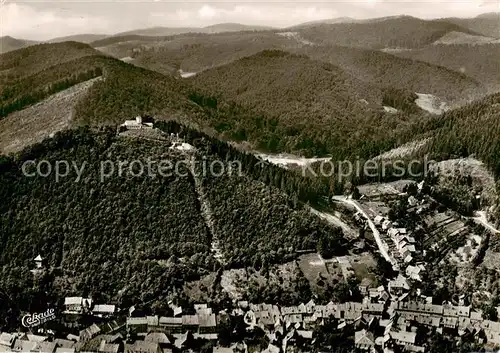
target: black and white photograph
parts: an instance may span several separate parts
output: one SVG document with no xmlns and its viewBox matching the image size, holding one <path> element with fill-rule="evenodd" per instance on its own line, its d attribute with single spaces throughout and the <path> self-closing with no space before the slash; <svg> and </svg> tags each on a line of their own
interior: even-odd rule
<svg viewBox="0 0 500 353">
<path fill-rule="evenodd" d="M 253 0 L 0 0 L 0 353 L 500 353 L 500 0 Z"/>
</svg>

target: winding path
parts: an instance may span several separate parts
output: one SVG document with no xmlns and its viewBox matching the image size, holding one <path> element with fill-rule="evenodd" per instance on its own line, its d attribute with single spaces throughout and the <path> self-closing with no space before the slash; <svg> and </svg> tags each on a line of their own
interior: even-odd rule
<svg viewBox="0 0 500 353">
<path fill-rule="evenodd" d="M 479 223 L 481 224 L 495 234 L 500 234 L 500 231 L 495 228 L 487 219 L 486 214 L 484 211 L 480 211 L 476 212 L 476 214 L 477 216 L 471 218 L 477 223 Z"/>
<path fill-rule="evenodd" d="M 371 229 L 378 247 L 380 252 L 385 259 L 387 261 L 392 264 L 396 268 L 398 268 L 397 262 L 392 259 L 387 250 L 380 236 L 380 233 L 371 219 L 368 215 L 355 200 L 349 199 L 344 196 L 334 196 L 333 198 L 334 200 L 348 204 L 356 208 L 361 215 L 366 219 L 370 228 Z"/>
</svg>

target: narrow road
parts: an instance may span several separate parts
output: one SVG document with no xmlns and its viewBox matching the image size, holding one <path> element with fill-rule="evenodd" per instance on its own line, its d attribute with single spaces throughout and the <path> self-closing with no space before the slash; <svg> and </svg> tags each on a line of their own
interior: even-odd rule
<svg viewBox="0 0 500 353">
<path fill-rule="evenodd" d="M 367 221 L 370 228 L 371 229 L 375 239 L 380 252 L 385 259 L 387 261 L 392 264 L 396 268 L 398 268 L 397 262 L 392 259 L 388 253 L 386 248 L 380 236 L 380 233 L 371 219 L 368 215 L 355 200 L 349 199 L 344 196 L 334 196 L 333 199 L 337 201 L 345 203 L 355 207 L 358 211 Z"/>
<path fill-rule="evenodd" d="M 344 235 L 350 238 L 355 238 L 359 234 L 347 224 L 339 218 L 334 215 L 330 213 L 322 212 L 311 207 L 309 207 L 309 209 L 312 213 L 325 220 L 329 223 L 336 227 L 340 227 L 343 231 Z"/>
<path fill-rule="evenodd" d="M 495 228 L 487 219 L 486 214 L 484 211 L 478 211 L 477 213 L 476 211 L 476 216 L 471 218 L 477 223 L 479 223 L 481 224 L 491 231 L 491 232 L 495 234 L 499 234 L 500 232 L 500 231 Z"/>
</svg>

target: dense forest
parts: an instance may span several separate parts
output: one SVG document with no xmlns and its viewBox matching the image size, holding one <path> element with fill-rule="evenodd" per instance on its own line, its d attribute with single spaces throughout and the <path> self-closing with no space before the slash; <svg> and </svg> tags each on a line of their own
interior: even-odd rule
<svg viewBox="0 0 500 353">
<path fill-rule="evenodd" d="M 330 44 L 351 46 L 375 49 L 392 48 L 419 48 L 428 45 L 432 43 L 447 33 L 453 31 L 472 33 L 469 29 L 463 28 L 458 25 L 443 21 L 434 20 L 428 21 L 408 16 L 398 16 L 381 21 L 378 20 L 359 23 L 324 24 L 304 29 L 300 31 L 305 38 L 319 44 Z"/>
<path fill-rule="evenodd" d="M 434 46 L 430 49 L 425 48 L 420 50 L 402 51 L 398 52 L 394 55 L 380 51 L 349 47 L 329 45 L 325 46 L 308 46 L 292 51 L 306 55 L 312 59 L 333 64 L 363 80 L 384 87 L 392 87 L 420 93 L 429 93 L 437 96 L 451 103 L 480 97 L 486 93 L 484 85 L 486 79 L 491 80 L 495 78 L 499 69 L 493 53 L 487 54 L 488 50 L 481 46 L 468 49 L 470 59 L 461 66 L 452 49 L 445 53 L 445 57 L 437 60 L 428 60 L 418 53 L 425 52 L 435 53 L 444 50 L 439 46 Z M 482 75 L 478 76 L 469 70 L 460 71 L 464 64 L 466 68 L 472 65 L 481 66 Z M 476 58 L 477 49 L 483 52 L 484 56 Z M 455 63 L 453 66 L 445 65 L 451 61 Z"/>
<path fill-rule="evenodd" d="M 395 55 L 441 66 L 464 74 L 475 79 L 492 91 L 497 91 L 500 87 L 500 66 L 497 61 L 500 56 L 500 43 L 496 44 L 470 45 L 436 45 L 417 50 L 396 52 Z"/>
<path fill-rule="evenodd" d="M 64 42 L 55 44 L 39 44 L 6 53 L 0 55 L 0 88 L 4 88 L 8 84 L 23 77 L 29 76 L 49 68 L 74 60 L 87 56 L 92 56 L 101 54 L 96 50 L 86 44 L 75 42 Z"/>
<path fill-rule="evenodd" d="M 0 225 L 1 233 L 0 262 L 2 270 L 0 288 L 11 295 L 13 301 L 21 304 L 19 310 L 37 312 L 44 308 L 37 307 L 38 301 L 43 302 L 45 290 L 49 297 L 46 301 L 50 304 L 55 297 L 60 298 L 66 295 L 91 295 L 98 300 L 104 300 L 126 305 L 149 298 L 161 298 L 165 291 L 200 273 L 213 270 L 215 263 L 209 252 L 210 240 L 206 227 L 199 213 L 199 207 L 191 179 L 173 177 L 161 179 L 116 177 L 102 182 L 98 178 L 100 158 L 132 160 L 163 155 L 165 148 L 145 141 L 125 143 L 116 141 L 114 129 L 92 134 L 85 129 L 57 134 L 54 139 L 45 141 L 24 151 L 18 159 L 3 158 L 0 172 L 2 205 Z M 21 173 L 21 164 L 28 159 L 55 161 L 64 159 L 78 164 L 87 163 L 82 180 L 76 183 L 74 178 L 66 178 L 56 182 L 53 177 L 24 177 Z M 43 255 L 48 269 L 40 286 L 34 285 L 29 269 L 33 268 L 32 259 L 39 254 Z M 17 319 L 20 315 L 6 302 L 0 317 L 5 318 L 6 310 Z M 186 258 L 185 263 L 178 262 L 175 258 Z M 196 265 L 190 265 L 193 254 Z"/>
<path fill-rule="evenodd" d="M 10 85 L 3 89 L 2 96 L 0 100 L 0 119 L 15 111 L 21 110 L 28 106 L 38 102 L 54 94 L 66 89 L 79 83 L 84 82 L 102 75 L 102 70 L 99 66 L 95 68 L 82 72 L 70 74 L 68 71 L 61 80 L 53 81 L 57 78 L 51 73 L 52 81 L 48 81 L 44 87 L 37 89 L 33 81 L 38 81 L 38 77 L 21 80 L 14 85 Z M 40 84 L 47 81 L 41 80 Z"/>
<path fill-rule="evenodd" d="M 4 117 L 11 113 L 25 108 L 69 87 L 102 75 L 104 66 L 111 61 L 100 54 L 88 45 L 75 42 L 65 42 L 54 44 L 41 44 L 10 52 L 0 56 L 0 118 Z"/>
<path fill-rule="evenodd" d="M 247 142 L 254 148 L 272 152 L 292 152 L 309 156 L 329 155 L 335 160 L 360 158 L 365 160 L 406 142 L 431 136 L 428 152 L 439 154 L 439 159 L 475 154 L 492 169 L 498 169 L 496 102 L 494 96 L 435 118 L 424 113 L 414 104 L 415 94 L 403 86 L 405 81 L 386 87 L 377 84 L 377 70 L 370 72 L 365 81 L 359 80 L 347 66 L 345 57 L 355 57 L 352 67 L 369 67 L 372 59 L 377 61 L 377 54 L 346 48 L 336 59 L 345 69 L 330 63 L 312 60 L 308 57 L 277 50 L 267 50 L 224 66 L 204 72 L 189 80 L 183 80 L 134 66 L 115 59 L 93 55 L 94 51 L 88 45 L 71 43 L 42 45 L 5 54 L 10 72 L 22 72 L 22 68 L 32 65 L 41 69 L 28 77 L 17 77 L 16 84 L 4 89 L 2 97 L 12 100 L 36 90 L 63 88 L 71 74 L 101 69 L 105 79 L 94 84 L 83 99 L 76 105 L 74 123 L 84 125 L 118 124 L 135 115 L 147 112 L 165 120 L 173 119 L 206 131 L 218 138 L 228 141 Z M 453 77 L 466 92 L 474 87 L 475 83 L 464 76 L 443 69 L 436 71 L 436 76 Z M 321 196 L 343 189 L 330 181 L 321 179 L 318 183 Z M 54 57 L 69 47 L 75 52 L 63 55 L 64 64 L 54 66 Z M 396 114 L 384 112 L 381 105 L 389 105 L 399 110 Z M 45 48 L 49 52 L 45 65 L 37 62 Z M 301 196 L 301 200 L 315 200 L 313 196 L 305 198 Z M 198 48 L 187 46 L 185 50 L 190 51 Z M 269 33 L 262 33 L 263 39 L 268 38 Z M 215 37 L 225 38 L 225 33 Z"/>
<path fill-rule="evenodd" d="M 335 161 L 347 158 L 369 158 L 406 141 L 413 126 L 430 118 L 413 104 L 411 110 L 395 114 L 385 113 L 382 107 L 384 96 L 392 96 L 391 101 L 405 101 L 409 93 L 404 93 L 400 99 L 394 96 L 404 91 L 387 91 L 380 87 L 359 80 L 334 65 L 311 60 L 305 56 L 299 56 L 280 51 L 265 51 L 256 55 L 242 59 L 231 64 L 202 73 L 192 79 L 194 92 L 190 96 L 197 104 L 205 107 L 212 112 L 211 124 L 228 139 L 249 141 L 258 148 L 274 152 L 289 152 L 308 155 L 332 155 Z"/>
<path fill-rule="evenodd" d="M 428 147 L 429 152 L 437 154 L 441 154 L 441 159 L 447 159 L 454 156 L 461 157 L 466 157 L 474 155 L 485 163 L 492 171 L 498 179 L 500 175 L 500 94 L 494 94 L 483 99 L 469 104 L 461 108 L 444 113 L 444 114 L 430 123 L 429 128 L 432 132 L 434 137 Z"/>
<path fill-rule="evenodd" d="M 25 149 L 18 157 L 0 157 L 0 198 L 5 201 L 0 207 L 0 262 L 1 268 L 0 287 L 17 306 L 12 306 L 10 302 L 2 302 L 1 312 L 4 319 L 0 326 L 6 325 L 19 317 L 19 311 L 39 311 L 45 309 L 39 305 L 53 304 L 65 295 L 91 295 L 96 300 L 109 301 L 123 306 L 154 300 L 157 306 L 175 288 L 180 288 L 185 281 L 192 280 L 219 267 L 210 251 L 212 236 L 202 216 L 193 177 L 184 169 L 185 178 L 176 176 L 152 178 L 147 174 L 140 177 L 114 175 L 103 182 L 99 179 L 100 163 L 104 160 L 157 160 L 166 159 L 176 161 L 186 158 L 183 154 L 168 149 L 168 143 L 118 137 L 114 129 L 106 128 L 92 132 L 87 127 L 58 133 L 54 138 Z M 299 190 L 295 200 L 272 185 L 282 183 L 267 179 L 273 174 L 256 168 L 252 158 L 246 157 L 245 171 L 255 170 L 254 174 L 245 173 L 242 177 L 207 178 L 203 182 L 209 188 L 208 199 L 212 205 L 215 227 L 223 245 L 222 249 L 230 267 L 251 266 L 267 266 L 293 259 L 295 250 L 313 248 L 319 243 L 337 253 L 345 251 L 347 245 L 340 230 L 333 228 L 303 209 L 299 199 L 314 196 Z M 68 160 L 79 166 L 86 162 L 85 170 L 80 181 L 75 182 L 75 175 L 55 181 L 53 177 L 24 177 L 20 169 L 25 160 L 43 160 Z M 175 124 L 164 125 L 165 131 L 178 131 L 209 158 L 229 158 L 229 153 L 244 161 L 246 154 L 238 154 L 225 142 L 214 143 L 211 138 Z M 45 259 L 47 270 L 41 278 L 35 281 L 29 270 L 33 268 L 33 258 L 39 254 Z M 248 248 L 254 249 L 250 256 Z"/>
<path fill-rule="evenodd" d="M 445 160 L 455 158 L 475 157 L 484 163 L 496 180 L 496 196 L 500 195 L 500 94 L 495 94 L 478 101 L 473 102 L 461 108 L 450 111 L 423 125 L 422 130 L 427 130 L 426 134 L 432 137 L 431 141 L 421 152 L 436 160 Z M 458 208 L 462 212 L 466 214 L 472 211 L 476 202 L 472 199 L 471 176 L 462 175 L 450 176 L 447 195 L 441 195 L 446 205 L 452 208 Z M 493 215 L 496 220 L 500 220 L 500 200 L 490 202 L 495 209 Z"/>
<path fill-rule="evenodd" d="M 301 46 L 296 40 L 270 32 L 241 32 L 239 33 L 222 33 L 211 35 L 191 35 L 175 36 L 171 41 L 165 42 L 153 47 L 142 46 L 136 50 L 128 51 L 134 59 L 134 64 L 164 73 L 170 73 L 172 68 L 181 69 L 186 72 L 199 72 L 211 68 L 227 64 L 247 56 L 253 55 L 264 50 L 273 49 L 296 48 Z"/>
</svg>

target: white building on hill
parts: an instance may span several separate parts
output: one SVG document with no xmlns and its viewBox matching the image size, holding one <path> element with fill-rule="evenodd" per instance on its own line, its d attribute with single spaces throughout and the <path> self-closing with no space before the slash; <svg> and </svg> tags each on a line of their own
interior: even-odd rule
<svg viewBox="0 0 500 353">
<path fill-rule="evenodd" d="M 153 128 L 153 123 L 151 122 L 143 122 L 143 120 L 141 116 L 137 116 L 134 120 L 127 120 L 119 127 L 123 127 L 127 129 L 136 129 L 149 128 Z"/>
</svg>

